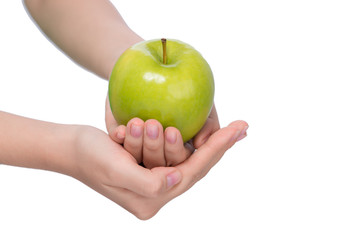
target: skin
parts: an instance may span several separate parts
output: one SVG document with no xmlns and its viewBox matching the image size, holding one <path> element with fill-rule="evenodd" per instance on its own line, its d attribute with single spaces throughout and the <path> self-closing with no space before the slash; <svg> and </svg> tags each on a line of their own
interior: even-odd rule
<svg viewBox="0 0 360 240">
<path fill-rule="evenodd" d="M 219 161 L 221 157 L 237 140 L 246 133 L 246 123 L 242 121 L 237 121 L 213 134 L 200 148 L 185 161 L 175 167 L 158 167 L 150 170 L 139 165 L 134 157 L 120 145 L 112 140 L 105 132 L 90 126 L 56 124 L 22 117 L 0 111 L 0 164 L 4 164 L 22 167 L 42 169 L 65 174 L 77 179 L 93 189 L 126 209 L 140 219 L 145 220 L 153 216 L 168 202 L 186 191 L 198 181 Z M 17 133 L 21 126 L 21 134 Z"/>
<path fill-rule="evenodd" d="M 193 141 L 193 146 L 198 149 L 193 154 L 186 147 L 178 142 L 181 137 L 177 129 L 171 128 L 159 133 L 156 139 L 148 139 L 148 127 L 159 123 L 151 119 L 145 123 L 137 122 L 142 129 L 139 139 L 131 139 L 131 126 L 118 126 L 111 113 L 108 104 L 106 104 L 106 121 L 109 134 L 90 126 L 58 124 L 31 119 L 0 111 L 0 164 L 48 170 L 68 175 L 82 182 L 126 209 L 140 219 L 148 219 L 155 215 L 167 202 L 185 192 L 206 175 L 209 170 L 218 162 L 226 151 L 236 142 L 245 137 L 248 124 L 243 121 L 235 121 L 226 127 L 219 129 L 215 106 L 203 128 Z M 45 34 L 75 62 L 103 78 L 108 79 L 115 61 L 124 50 L 142 39 L 127 27 L 120 15 L 109 1 L 93 0 L 29 0 L 24 2 L 30 14 Z M 176 167 L 157 167 L 150 169 L 139 166 L 137 158 L 139 157 L 154 161 L 151 156 L 156 156 L 156 162 L 160 157 L 164 165 L 173 165 Z M 176 141 L 170 144 L 165 143 L 175 136 Z M 179 154 L 176 159 L 171 155 Z"/>
</svg>

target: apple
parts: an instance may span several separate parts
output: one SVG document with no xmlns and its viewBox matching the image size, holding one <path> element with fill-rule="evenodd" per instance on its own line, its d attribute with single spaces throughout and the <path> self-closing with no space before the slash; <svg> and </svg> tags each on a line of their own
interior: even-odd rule
<svg viewBox="0 0 360 240">
<path fill-rule="evenodd" d="M 126 50 L 118 59 L 112 71 L 109 82 L 109 100 L 111 109 L 115 119 L 120 124 L 126 125 L 129 120 L 135 117 L 138 117 L 145 121 L 149 119 L 155 119 L 159 121 L 164 128 L 171 126 L 175 127 L 180 130 L 184 142 L 193 138 L 202 127 L 206 121 L 213 105 L 214 93 L 214 83 L 212 71 L 209 65 L 199 52 L 189 45 L 178 40 L 155 39 L 138 43 Z"/>
</svg>

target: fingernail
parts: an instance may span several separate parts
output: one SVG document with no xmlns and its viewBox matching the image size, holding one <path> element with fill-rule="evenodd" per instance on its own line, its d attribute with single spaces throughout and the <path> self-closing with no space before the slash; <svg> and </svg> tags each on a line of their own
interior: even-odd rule
<svg viewBox="0 0 360 240">
<path fill-rule="evenodd" d="M 131 126 L 130 130 L 130 134 L 134 137 L 137 138 L 141 136 L 142 132 L 141 126 L 140 126 L 135 123 L 134 122 Z"/>
<path fill-rule="evenodd" d="M 172 131 L 167 131 L 166 134 L 166 139 L 169 143 L 173 144 L 177 142 L 176 141 L 177 136 L 176 132 Z"/>
<path fill-rule="evenodd" d="M 124 139 L 125 137 L 124 133 L 122 132 L 118 132 L 117 134 L 117 138 L 120 140 Z"/>
<path fill-rule="evenodd" d="M 237 133 L 236 133 L 234 138 L 236 139 L 236 143 L 237 142 L 241 140 L 247 136 L 247 132 L 246 132 L 248 128 L 248 126 L 244 127 L 241 131 L 237 131 Z"/>
<path fill-rule="evenodd" d="M 167 187 L 168 189 L 180 182 L 181 178 L 181 175 L 179 171 L 177 171 L 172 173 L 167 176 Z"/>
<path fill-rule="evenodd" d="M 146 127 L 146 132 L 148 136 L 152 139 L 157 139 L 157 138 L 159 134 L 158 127 L 156 125 L 152 124 L 148 124 Z"/>
</svg>

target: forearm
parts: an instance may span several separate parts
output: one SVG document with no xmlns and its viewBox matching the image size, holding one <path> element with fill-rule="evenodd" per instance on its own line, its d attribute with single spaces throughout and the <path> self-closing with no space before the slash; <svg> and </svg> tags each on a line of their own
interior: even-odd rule
<svg viewBox="0 0 360 240">
<path fill-rule="evenodd" d="M 48 170 L 59 172 L 64 174 L 71 175 L 74 169 L 73 162 L 73 154 L 74 156 L 73 144 L 76 134 L 77 126 L 64 125 L 46 122 L 18 116 L 0 111 L 0 163 L 8 165 Z"/>
<path fill-rule="evenodd" d="M 23 0 L 30 14 L 45 34 L 61 49 L 71 58 L 76 62 L 96 74 L 105 79 L 109 79 L 110 74 L 117 59 L 126 49 L 135 43 L 143 40 L 129 28 L 113 5 L 108 0 Z"/>
</svg>

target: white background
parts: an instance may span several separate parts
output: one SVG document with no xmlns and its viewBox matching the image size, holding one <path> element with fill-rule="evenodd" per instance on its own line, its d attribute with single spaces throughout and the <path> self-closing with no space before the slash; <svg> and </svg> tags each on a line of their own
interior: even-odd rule
<svg viewBox="0 0 360 240">
<path fill-rule="evenodd" d="M 360 9 L 358 1 L 305 0 L 301 1 L 229 1 L 203 1 L 187 0 L 177 1 L 153 0 L 129 1 L 121 0 L 114 3 L 131 28 L 145 39 L 165 37 L 179 39 L 189 43 L 200 51 L 212 67 L 216 80 L 216 103 L 222 126 L 236 119 L 245 119 L 249 124 L 248 137 L 234 146 L 204 179 L 187 192 L 166 205 L 155 217 L 148 221 L 140 221 L 117 205 L 74 179 L 56 173 L 4 166 L 0 166 L 0 239 L 244 239 L 360 239 L 360 118 L 359 114 L 360 96 Z M 52 45 L 38 30 L 28 17 L 20 1 L 0 1 L 0 110 L 51 122 L 86 124 L 105 130 L 104 117 L 104 104 L 107 88 L 107 83 L 76 65 Z M 22 134 L 20 125 L 17 134 Z"/>
</svg>

